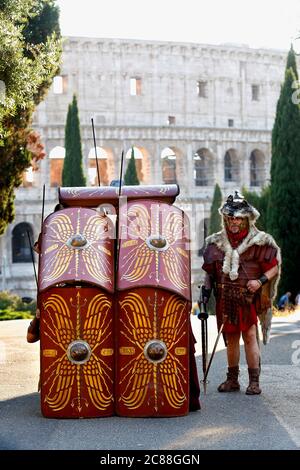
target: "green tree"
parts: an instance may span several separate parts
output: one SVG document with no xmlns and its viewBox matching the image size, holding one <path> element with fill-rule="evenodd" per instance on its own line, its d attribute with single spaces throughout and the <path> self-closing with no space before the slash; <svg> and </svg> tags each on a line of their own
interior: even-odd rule
<svg viewBox="0 0 300 470">
<path fill-rule="evenodd" d="M 134 153 L 134 148 L 132 147 L 131 153 L 131 157 L 128 163 L 128 164 L 124 179 L 124 184 L 127 185 L 139 185 L 140 183 L 137 174 L 135 162 Z"/>
<path fill-rule="evenodd" d="M 259 230 L 266 231 L 268 230 L 267 219 L 270 191 L 270 186 L 266 186 L 268 187 L 263 188 L 261 194 L 255 192 L 249 191 L 245 188 L 243 188 L 242 192 L 245 199 L 259 211 L 260 215 L 259 219 L 257 220 L 256 225 Z"/>
<path fill-rule="evenodd" d="M 68 108 L 65 130 L 65 146 L 66 152 L 62 175 L 62 185 L 68 187 L 78 187 L 87 185 L 83 171 L 82 160 L 82 150 L 80 130 L 80 125 L 78 108 L 76 96 L 74 95 L 71 103 Z"/>
<path fill-rule="evenodd" d="M 59 69 L 61 53 L 61 42 L 58 21 L 58 11 L 52 0 L 0 0 L 0 176 L 0 234 L 4 233 L 8 223 L 12 222 L 14 218 L 14 190 L 21 184 L 23 172 L 31 165 L 36 166 L 38 161 L 45 156 L 39 136 L 31 127 L 33 113 L 36 107 L 44 97 Z M 46 4 L 49 13 L 56 15 L 56 20 L 49 24 L 45 30 L 46 20 L 40 26 L 40 36 L 36 35 L 34 25 L 38 23 L 41 13 L 45 11 Z"/>
<path fill-rule="evenodd" d="M 277 107 L 277 112 L 272 137 L 271 183 L 267 222 L 268 228 L 281 248 L 283 265 L 279 293 L 289 290 L 295 294 L 299 289 L 298 274 L 299 276 L 300 242 L 299 236 L 300 230 L 300 113 L 299 105 L 293 101 L 294 85 L 296 80 L 295 67 L 295 61 L 293 57 L 294 53 L 292 48 L 289 53 L 285 77 Z"/>
<path fill-rule="evenodd" d="M 47 42 L 48 37 L 55 33 L 57 37 L 60 36 L 59 17 L 59 9 L 54 0 L 50 0 L 41 2 L 36 2 L 33 6 L 33 15 L 30 20 L 25 27 L 23 31 L 23 35 L 27 43 L 34 44 L 38 44 Z"/>
<path fill-rule="evenodd" d="M 293 47 L 293 45 L 291 45 L 291 47 L 289 51 L 287 59 L 286 70 L 290 69 L 291 67 L 293 71 L 296 78 L 297 80 L 298 78 L 298 74 L 296 60 L 296 56 Z"/>
<path fill-rule="evenodd" d="M 209 231 L 209 235 L 210 235 L 221 230 L 222 228 L 222 221 L 221 216 L 219 213 L 219 208 L 221 207 L 222 203 L 222 193 L 219 185 L 217 184 L 216 184 L 214 189 L 214 193 L 211 207 L 210 218 Z"/>
</svg>

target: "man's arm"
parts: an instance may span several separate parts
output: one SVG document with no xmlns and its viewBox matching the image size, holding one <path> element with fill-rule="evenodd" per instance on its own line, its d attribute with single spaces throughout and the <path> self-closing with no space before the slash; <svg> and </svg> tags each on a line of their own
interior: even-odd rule
<svg viewBox="0 0 300 470">
<path fill-rule="evenodd" d="M 211 294 L 212 288 L 212 280 L 211 276 L 207 273 L 205 275 L 204 283 L 202 286 L 202 299 L 205 304 L 207 304 L 209 300 Z"/>
<path fill-rule="evenodd" d="M 255 293 L 263 284 L 264 283 L 269 281 L 278 274 L 279 270 L 277 264 L 263 274 L 260 279 L 248 281 L 247 286 L 248 290 L 252 293 Z M 263 278 L 265 277 L 266 279 Z"/>
<path fill-rule="evenodd" d="M 41 232 L 38 237 L 38 240 L 34 243 L 33 247 L 33 251 L 34 251 L 39 254 L 41 253 Z"/>
<path fill-rule="evenodd" d="M 211 277 L 210 277 L 208 273 L 205 273 L 205 276 L 204 285 L 206 289 L 211 289 L 212 287 Z"/>
</svg>

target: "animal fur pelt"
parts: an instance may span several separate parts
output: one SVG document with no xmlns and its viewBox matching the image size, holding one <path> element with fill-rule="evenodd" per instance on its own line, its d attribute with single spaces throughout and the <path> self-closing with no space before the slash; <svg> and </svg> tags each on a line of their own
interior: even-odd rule
<svg viewBox="0 0 300 470">
<path fill-rule="evenodd" d="M 281 256 L 280 249 L 271 235 L 259 230 L 253 225 L 251 224 L 248 234 L 238 247 L 236 249 L 232 248 L 228 238 L 227 233 L 225 228 L 221 231 L 206 238 L 206 246 L 212 243 L 216 245 L 224 254 L 223 268 L 222 269 L 224 273 L 228 275 L 232 281 L 236 280 L 238 277 L 238 272 L 240 261 L 240 255 L 252 246 L 255 245 L 270 245 L 276 249 L 277 253 L 276 257 L 278 262 L 279 273 L 268 283 L 269 287 L 269 294 L 272 304 L 276 296 L 278 283 L 280 278 L 281 264 Z M 272 307 L 267 309 L 263 309 L 259 316 L 262 329 L 264 345 L 269 341 L 272 316 Z"/>
</svg>

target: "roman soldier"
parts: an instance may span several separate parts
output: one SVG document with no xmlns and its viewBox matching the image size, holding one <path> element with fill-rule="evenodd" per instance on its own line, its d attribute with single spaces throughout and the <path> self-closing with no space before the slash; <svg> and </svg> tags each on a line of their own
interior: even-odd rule
<svg viewBox="0 0 300 470">
<path fill-rule="evenodd" d="M 241 196 L 236 191 L 234 196 L 230 195 L 225 203 L 219 210 L 223 218 L 223 229 L 207 238 L 205 247 L 203 268 L 206 272 L 204 291 L 204 300 L 208 301 L 212 288 L 216 299 L 216 313 L 218 329 L 223 325 L 224 340 L 227 346 L 228 371 L 227 379 L 217 387 L 219 392 L 232 392 L 240 390 L 240 385 L 238 380 L 240 352 L 239 342 L 241 334 L 244 341 L 245 352 L 249 376 L 249 384 L 246 391 L 246 395 L 256 395 L 262 393 L 259 385 L 260 365 L 260 354 L 257 325 L 259 316 L 261 324 L 264 344 L 268 341 L 270 331 L 272 311 L 272 301 L 275 295 L 279 277 L 280 263 L 280 250 L 271 235 L 257 229 L 255 223 L 260 213 Z"/>
</svg>

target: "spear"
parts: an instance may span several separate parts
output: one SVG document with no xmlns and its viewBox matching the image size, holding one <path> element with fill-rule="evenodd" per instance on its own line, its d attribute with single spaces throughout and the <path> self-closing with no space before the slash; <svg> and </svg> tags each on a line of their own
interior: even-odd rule
<svg viewBox="0 0 300 470">
<path fill-rule="evenodd" d="M 42 232 L 43 226 L 44 216 L 45 200 L 45 183 L 43 186 L 43 193 L 42 206 L 42 210 L 41 225 L 41 234 Z"/>
<path fill-rule="evenodd" d="M 120 237 L 119 228 L 119 218 L 120 214 L 118 212 L 118 218 L 116 226 L 117 247 L 116 260 L 116 271 L 118 268 L 118 263 L 120 247 L 120 240 L 119 235 Z M 122 187 L 123 167 L 124 154 L 124 150 L 122 150 L 121 159 L 120 175 L 119 184 L 119 212 L 120 210 L 120 202 Z"/>
<path fill-rule="evenodd" d="M 208 338 L 207 322 L 208 316 L 206 302 L 204 302 L 203 293 L 203 286 L 198 286 L 200 290 L 199 299 L 198 301 L 199 311 L 198 317 L 201 321 L 201 332 L 202 354 L 202 365 L 203 373 L 204 379 L 203 377 L 204 392 L 206 395 L 206 389 L 207 381 L 206 383 L 207 363 Z"/>
<path fill-rule="evenodd" d="M 32 246 L 32 244 L 29 231 L 27 229 L 27 234 L 30 248 L 31 256 L 34 272 L 35 279 L 37 288 L 38 288 L 38 283 L 36 270 L 35 265 L 34 256 Z"/>
<path fill-rule="evenodd" d="M 224 326 L 227 319 L 227 316 L 224 316 L 224 321 L 221 326 L 216 339 L 210 358 L 206 371 L 204 375 L 203 383 L 205 384 L 207 379 L 208 374 L 210 369 L 211 364 L 214 357 L 217 346 L 221 335 L 223 331 Z"/>
<path fill-rule="evenodd" d="M 101 186 L 100 181 L 100 175 L 98 163 L 97 151 L 96 140 L 95 135 L 94 122 L 93 118 L 91 118 L 92 126 L 93 136 L 94 144 L 95 154 L 97 170 L 98 184 L 99 188 Z"/>
<path fill-rule="evenodd" d="M 123 170 L 124 151 L 124 150 L 122 151 L 121 160 L 120 176 L 119 183 L 119 199 L 121 195 L 122 184 Z"/>
</svg>

